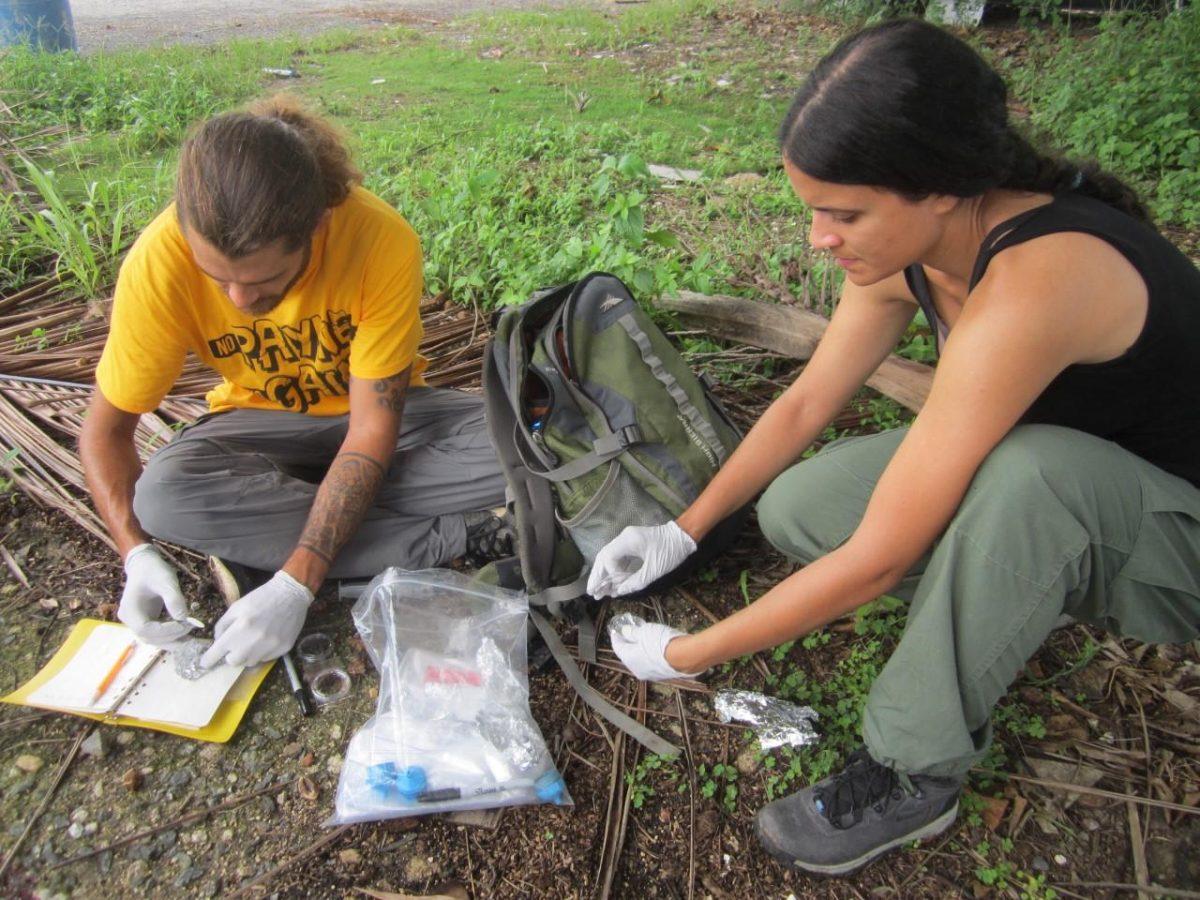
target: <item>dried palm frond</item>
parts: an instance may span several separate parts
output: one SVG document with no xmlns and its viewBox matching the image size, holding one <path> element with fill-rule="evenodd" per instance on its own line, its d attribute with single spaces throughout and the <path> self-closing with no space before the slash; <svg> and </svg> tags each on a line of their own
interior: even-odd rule
<svg viewBox="0 0 1200 900">
<path fill-rule="evenodd" d="M 44 279 L 0 300 L 0 475 L 41 504 L 61 511 L 84 529 L 111 545 L 105 528 L 89 502 L 76 448 L 92 387 L 90 382 L 107 334 L 106 303 L 89 303 L 67 298 L 56 281 Z M 487 328 L 471 310 L 428 304 L 423 311 L 425 334 L 420 351 L 431 360 L 427 380 L 431 385 L 471 389 L 477 387 Z M 190 356 L 173 392 L 154 413 L 142 415 L 134 435 L 138 452 L 143 460 L 168 441 L 175 431 L 206 410 L 199 398 L 215 384 L 215 375 Z"/>
</svg>

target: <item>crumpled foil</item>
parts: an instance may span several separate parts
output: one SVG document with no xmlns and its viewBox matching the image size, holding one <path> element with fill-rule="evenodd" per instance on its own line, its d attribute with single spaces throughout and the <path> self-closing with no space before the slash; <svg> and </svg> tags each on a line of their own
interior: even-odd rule
<svg viewBox="0 0 1200 900">
<path fill-rule="evenodd" d="M 759 737 L 761 749 L 766 750 L 782 746 L 801 746 L 817 742 L 819 737 L 814 725 L 819 715 L 809 706 L 802 707 L 784 700 L 768 697 L 760 693 L 740 690 L 720 690 L 714 698 L 714 707 L 722 722 L 736 721 L 748 724 Z"/>
<path fill-rule="evenodd" d="M 188 638 L 178 643 L 171 648 L 171 655 L 177 675 L 187 680 L 197 680 L 204 676 L 209 671 L 200 666 L 200 660 L 202 656 L 214 642 L 208 639 L 198 638 Z"/>
</svg>

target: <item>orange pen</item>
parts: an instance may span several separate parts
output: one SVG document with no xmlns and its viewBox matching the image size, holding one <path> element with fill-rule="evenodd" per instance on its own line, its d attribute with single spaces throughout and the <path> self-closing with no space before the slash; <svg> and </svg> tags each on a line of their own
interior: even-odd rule
<svg viewBox="0 0 1200 900">
<path fill-rule="evenodd" d="M 130 643 L 125 649 L 98 686 L 91 701 L 93 704 L 102 697 L 111 685 L 121 670 L 133 655 L 137 645 L 136 641 Z"/>
</svg>

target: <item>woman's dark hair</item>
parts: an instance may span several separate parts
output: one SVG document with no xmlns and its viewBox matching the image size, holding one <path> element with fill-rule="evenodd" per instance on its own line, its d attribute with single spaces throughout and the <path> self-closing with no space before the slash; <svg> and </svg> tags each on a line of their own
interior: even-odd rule
<svg viewBox="0 0 1200 900">
<path fill-rule="evenodd" d="M 341 134 L 329 123 L 306 111 L 294 98 L 280 95 L 251 105 L 246 111 L 221 114 L 198 125 L 184 143 L 177 174 L 176 191 L 177 212 L 181 225 L 196 232 L 227 257 L 237 259 L 281 239 L 289 253 L 308 243 L 325 210 L 344 202 L 352 186 L 363 179 L 353 164 Z"/>
<path fill-rule="evenodd" d="M 1145 221 L 1149 214 L 1133 190 L 1093 162 L 1073 162 L 1039 152 L 1008 120 L 1007 91 L 1003 80 L 970 46 L 940 28 L 920 20 L 898 19 L 868 28 L 843 40 L 818 64 L 796 96 L 781 126 L 780 141 L 784 156 L 808 176 L 833 183 L 868 185 L 891 190 L 915 200 L 935 193 L 968 198 L 995 187 L 1056 194 L 1072 191 L 1090 196 Z"/>
</svg>

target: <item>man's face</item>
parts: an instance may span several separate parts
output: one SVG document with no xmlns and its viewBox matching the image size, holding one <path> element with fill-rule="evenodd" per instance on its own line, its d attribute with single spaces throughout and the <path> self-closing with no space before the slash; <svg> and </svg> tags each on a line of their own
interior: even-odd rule
<svg viewBox="0 0 1200 900">
<path fill-rule="evenodd" d="M 263 315 L 275 308 L 283 299 L 290 287 L 300 278 L 308 264 L 310 255 L 310 242 L 295 251 L 287 251 L 283 241 L 279 240 L 237 259 L 228 258 L 200 235 L 185 228 L 184 235 L 198 268 L 216 283 L 237 309 L 248 315 Z"/>
</svg>

